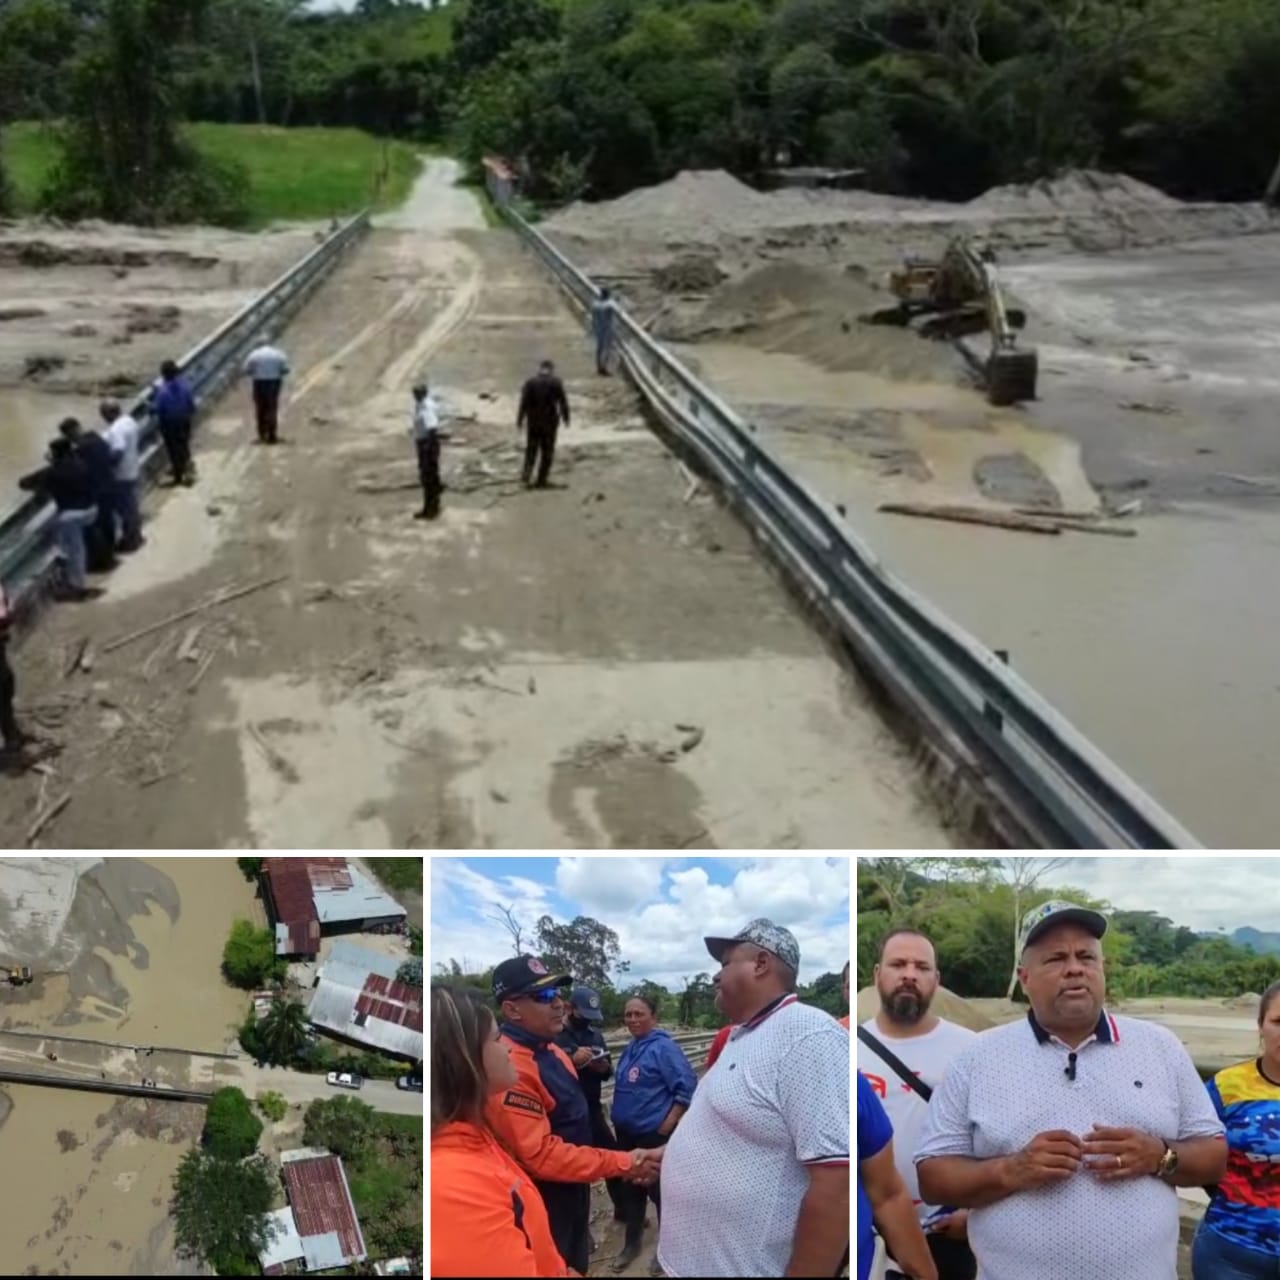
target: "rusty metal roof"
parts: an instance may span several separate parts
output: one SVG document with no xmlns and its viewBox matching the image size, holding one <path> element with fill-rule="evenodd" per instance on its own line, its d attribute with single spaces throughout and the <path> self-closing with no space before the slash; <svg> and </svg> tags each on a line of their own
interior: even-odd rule
<svg viewBox="0 0 1280 1280">
<path fill-rule="evenodd" d="M 366 1249 L 340 1158 L 333 1154 L 318 1157 L 290 1160 L 283 1163 L 282 1169 L 290 1204 L 299 1235 L 305 1239 L 332 1233 L 337 1235 L 344 1264 L 366 1258 Z"/>
</svg>

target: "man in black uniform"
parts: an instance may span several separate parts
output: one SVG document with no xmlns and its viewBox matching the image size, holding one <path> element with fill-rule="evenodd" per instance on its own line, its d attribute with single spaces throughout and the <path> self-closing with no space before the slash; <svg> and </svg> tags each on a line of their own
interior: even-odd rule
<svg viewBox="0 0 1280 1280">
<path fill-rule="evenodd" d="M 553 460 L 559 424 L 570 425 L 570 409 L 562 380 L 556 375 L 553 361 L 543 360 L 537 374 L 526 381 L 522 390 L 517 422 L 517 432 L 526 428 L 526 449 L 521 481 L 528 488 L 533 480 L 534 467 L 537 462 L 536 488 L 546 488 Z"/>
<path fill-rule="evenodd" d="M 579 1083 L 588 1105 L 594 1147 L 620 1149 L 603 1109 L 601 1095 L 603 1082 L 613 1075 L 612 1063 L 599 1025 L 603 1020 L 600 997 L 593 988 L 581 986 L 573 988 L 570 997 L 570 1009 L 564 1030 L 555 1038 L 555 1042 L 568 1053 L 578 1072 Z M 621 1179 L 606 1179 L 606 1187 L 613 1203 L 615 1221 L 624 1221 L 623 1207 L 625 1192 L 620 1191 Z"/>
</svg>

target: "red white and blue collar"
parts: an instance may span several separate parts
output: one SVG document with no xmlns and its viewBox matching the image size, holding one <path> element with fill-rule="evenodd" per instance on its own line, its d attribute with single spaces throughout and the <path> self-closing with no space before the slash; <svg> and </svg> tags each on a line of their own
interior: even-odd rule
<svg viewBox="0 0 1280 1280">
<path fill-rule="evenodd" d="M 1113 1016 L 1103 1008 L 1100 1015 L 1092 1037 L 1097 1043 L 1118 1044 L 1120 1040 L 1119 1028 Z M 1032 1031 L 1038 1043 L 1044 1045 L 1055 1037 L 1041 1025 L 1036 1018 L 1033 1011 L 1029 1010 L 1027 1016 Z"/>
</svg>

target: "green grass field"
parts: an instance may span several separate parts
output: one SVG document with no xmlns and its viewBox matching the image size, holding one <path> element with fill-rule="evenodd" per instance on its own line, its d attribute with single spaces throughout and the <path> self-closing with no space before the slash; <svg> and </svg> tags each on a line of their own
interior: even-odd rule
<svg viewBox="0 0 1280 1280">
<path fill-rule="evenodd" d="M 421 894 L 423 887 L 423 861 L 420 855 L 412 857 L 388 857 L 368 859 L 369 865 L 382 883 L 388 888 L 394 890 L 413 890 Z"/>
<path fill-rule="evenodd" d="M 375 206 L 385 209 L 403 201 L 419 171 L 418 148 L 399 141 L 380 139 L 356 129 L 285 129 L 277 127 L 199 123 L 188 126 L 194 145 L 212 158 L 237 160 L 247 168 L 250 178 L 250 223 L 255 227 L 279 220 L 312 220 L 353 213 L 373 200 L 374 179 L 386 159 L 388 177 Z M 3 133 L 3 161 L 15 189 L 21 213 L 33 211 L 44 179 L 55 159 L 55 142 L 49 127 L 38 122 L 22 122 L 7 126 Z"/>
</svg>

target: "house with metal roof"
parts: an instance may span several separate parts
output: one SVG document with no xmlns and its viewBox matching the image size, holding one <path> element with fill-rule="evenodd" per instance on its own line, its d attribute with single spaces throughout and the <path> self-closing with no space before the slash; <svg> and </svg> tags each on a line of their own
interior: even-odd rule
<svg viewBox="0 0 1280 1280">
<path fill-rule="evenodd" d="M 359 946 L 347 940 L 337 940 L 320 966 L 316 985 L 307 1013 L 313 1025 L 339 1038 L 414 1062 L 422 1062 L 424 1033 L 422 989 L 396 981 L 397 960 Z"/>
<path fill-rule="evenodd" d="M 264 899 L 274 929 L 276 955 L 313 958 L 319 951 L 321 937 L 404 924 L 407 912 L 374 881 L 342 857 L 307 857 L 271 857 L 263 859 L 262 878 Z"/>
<path fill-rule="evenodd" d="M 265 1275 L 278 1275 L 301 1270 L 310 1272 L 340 1268 L 367 1259 L 367 1252 L 341 1158 L 323 1149 L 303 1148 L 281 1154 L 282 1170 L 290 1207 L 268 1214 L 268 1244 L 259 1257 Z"/>
</svg>

